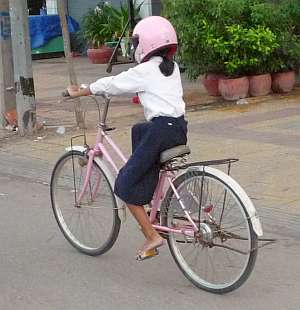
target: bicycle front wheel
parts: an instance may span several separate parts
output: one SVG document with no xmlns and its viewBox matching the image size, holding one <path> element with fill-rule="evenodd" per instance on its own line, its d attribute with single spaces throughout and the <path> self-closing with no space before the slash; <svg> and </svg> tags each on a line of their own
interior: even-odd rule
<svg viewBox="0 0 300 310">
<path fill-rule="evenodd" d="M 84 253 L 93 256 L 102 254 L 109 250 L 115 242 L 118 236 L 121 222 L 118 213 L 117 206 L 113 190 L 106 176 L 100 167 L 94 161 L 92 166 L 91 173 L 87 188 L 82 196 L 82 191 L 83 185 L 87 171 L 88 158 L 79 151 L 70 151 L 63 155 L 57 163 L 53 171 L 51 181 L 51 199 L 53 211 L 57 222 L 64 236 L 75 248 Z"/>
<path fill-rule="evenodd" d="M 172 189 L 168 191 L 162 207 L 163 221 L 169 227 L 179 229 L 183 233 L 169 233 L 168 244 L 173 257 L 184 275 L 196 286 L 207 291 L 220 294 L 229 292 L 239 287 L 246 281 L 254 267 L 257 254 L 257 236 L 253 229 L 246 207 L 247 200 L 238 195 L 237 189 L 230 187 L 222 178 L 222 173 L 214 174 L 215 169 L 209 169 L 210 173 L 204 171 L 191 169 L 176 179 L 174 185 L 180 197 L 178 201 Z M 182 208 L 179 201 L 183 202 L 187 211 L 199 229 L 199 233 L 191 234 L 185 234 L 186 230 L 192 232 L 192 226 Z"/>
</svg>

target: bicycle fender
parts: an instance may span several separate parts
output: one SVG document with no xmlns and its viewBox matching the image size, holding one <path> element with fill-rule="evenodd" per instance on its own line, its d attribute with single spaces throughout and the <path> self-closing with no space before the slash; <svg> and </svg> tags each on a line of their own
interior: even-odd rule
<svg viewBox="0 0 300 310">
<path fill-rule="evenodd" d="M 254 230 L 258 237 L 260 237 L 263 235 L 263 231 L 261 223 L 259 217 L 255 208 L 252 202 L 244 190 L 233 178 L 226 174 L 222 171 L 212 167 L 206 166 L 196 166 L 188 168 L 188 172 L 190 170 L 195 170 L 204 171 L 210 174 L 215 176 L 219 179 L 226 183 L 232 190 L 236 192 L 236 193 L 243 203 L 246 209 L 250 219 L 252 225 Z M 180 176 L 178 174 L 178 176 L 176 178 Z"/>
<path fill-rule="evenodd" d="M 65 148 L 65 151 L 68 152 L 72 150 L 78 151 L 84 153 L 86 150 L 87 149 L 83 146 L 79 145 L 72 145 L 74 146 Z"/>
</svg>

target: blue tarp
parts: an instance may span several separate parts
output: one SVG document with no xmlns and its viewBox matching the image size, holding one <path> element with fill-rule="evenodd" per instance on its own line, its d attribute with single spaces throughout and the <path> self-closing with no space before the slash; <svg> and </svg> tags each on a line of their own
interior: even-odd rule
<svg viewBox="0 0 300 310">
<path fill-rule="evenodd" d="M 42 16 L 39 15 L 35 16 L 29 16 L 29 29 L 31 41 L 31 48 L 37 48 L 42 46 L 52 39 L 62 34 L 60 23 L 60 19 L 58 15 L 50 15 Z M 71 17 L 67 15 L 68 27 L 70 33 L 75 32 L 79 30 L 79 24 Z"/>
</svg>

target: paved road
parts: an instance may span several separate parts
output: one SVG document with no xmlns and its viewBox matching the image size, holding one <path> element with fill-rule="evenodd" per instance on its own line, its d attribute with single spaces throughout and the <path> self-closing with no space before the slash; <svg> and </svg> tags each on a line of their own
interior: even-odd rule
<svg viewBox="0 0 300 310">
<path fill-rule="evenodd" d="M 192 159 L 202 159 L 226 157 L 240 157 L 242 161 L 233 168 L 233 174 L 244 187 L 254 201 L 263 220 L 266 236 L 279 238 L 277 244 L 261 249 L 254 272 L 245 285 L 238 290 L 225 296 L 216 296 L 193 287 L 178 270 L 166 246 L 158 258 L 141 263 L 134 261 L 134 252 L 142 240 L 135 223 L 129 218 L 122 227 L 119 239 L 112 250 L 102 257 L 91 258 L 80 254 L 66 243 L 56 224 L 51 210 L 49 196 L 49 177 L 56 158 L 62 151 L 67 138 L 48 135 L 45 139 L 37 141 L 15 139 L 15 144 L 7 142 L 0 144 L 0 207 L 1 229 L 0 242 L 1 246 L 0 265 L 0 310 L 29 310 L 125 309 L 225 309 L 263 310 L 269 308 L 276 310 L 298 310 L 300 305 L 299 289 L 300 267 L 299 207 L 300 195 L 297 187 L 300 179 L 298 135 L 299 113 L 297 102 L 293 101 L 283 107 L 282 103 L 238 108 L 231 107 L 215 110 L 189 112 L 190 128 L 190 142 L 193 152 Z M 140 112 L 131 117 L 119 121 L 119 130 L 113 134 L 125 149 L 129 142 L 128 125 Z"/>
</svg>

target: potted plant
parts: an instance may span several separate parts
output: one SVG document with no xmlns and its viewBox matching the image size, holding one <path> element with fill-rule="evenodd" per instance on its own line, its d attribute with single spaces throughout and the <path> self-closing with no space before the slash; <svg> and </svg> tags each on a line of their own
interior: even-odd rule
<svg viewBox="0 0 300 310">
<path fill-rule="evenodd" d="M 272 88 L 273 92 L 278 93 L 286 93 L 290 92 L 294 88 L 296 81 L 296 76 L 294 71 L 292 70 L 288 70 L 286 71 L 282 71 L 273 73 L 272 76 Z"/>
<path fill-rule="evenodd" d="M 219 83 L 220 79 L 223 79 L 227 77 L 223 74 L 221 73 L 217 73 L 211 72 L 213 73 L 207 73 L 203 76 L 202 81 L 202 83 L 206 90 L 209 96 L 213 96 L 217 97 L 222 95 L 221 94 L 219 88 Z"/>
<path fill-rule="evenodd" d="M 292 0 L 235 0 L 225 1 L 205 0 L 201 1 L 197 0 L 180 1 L 168 0 L 163 0 L 164 8 L 163 12 L 166 17 L 170 18 L 177 31 L 180 44 L 180 57 L 188 75 L 192 79 L 196 79 L 201 75 L 205 76 L 201 79 L 209 94 L 218 95 L 218 90 L 225 91 L 224 98 L 232 100 L 245 96 L 248 82 L 248 91 L 251 96 L 265 95 L 269 93 L 271 82 L 273 91 L 278 92 L 285 92 L 291 90 L 295 84 L 295 70 L 299 69 L 300 59 L 300 11 L 298 1 Z M 244 90 L 239 94 L 232 94 L 233 90 L 236 90 L 238 85 Z M 220 79 L 221 74 L 226 74 L 226 78 Z"/>
<path fill-rule="evenodd" d="M 214 47 L 215 51 L 218 55 L 224 65 L 224 72 L 228 77 L 219 80 L 219 90 L 225 100 L 235 100 L 247 97 L 248 93 L 252 95 L 265 94 L 270 91 L 270 76 L 267 74 L 260 75 L 257 77 L 252 76 L 248 79 L 249 74 L 259 71 L 263 64 L 269 57 L 276 46 L 276 36 L 267 28 L 263 26 L 248 27 L 236 24 L 225 27 L 226 32 L 220 36 L 210 33 L 207 40 L 207 44 Z M 256 79 L 260 81 L 260 88 L 257 87 Z M 266 87 L 261 89 L 262 85 Z"/>
<path fill-rule="evenodd" d="M 294 88 L 296 82 L 296 78 L 295 71 L 293 71 L 297 69 L 300 59 L 300 40 L 298 36 L 290 33 L 281 33 L 280 44 L 279 48 L 275 52 L 273 56 L 273 60 L 271 65 L 270 65 L 273 73 L 272 76 L 272 90 L 277 93 L 286 93 L 290 91 Z"/>
<path fill-rule="evenodd" d="M 90 9 L 84 16 L 82 20 L 82 35 L 88 42 L 89 47 L 87 51 L 88 57 L 92 63 L 98 64 L 107 63 L 111 57 L 113 52 L 112 48 L 105 46 L 105 42 L 111 41 L 114 32 L 109 23 L 110 18 L 111 10 L 109 5 L 105 3 L 99 3 L 95 9 Z"/>
<path fill-rule="evenodd" d="M 206 24 L 210 24 L 209 14 L 210 15 L 213 2 L 211 0 L 203 1 L 191 0 L 188 4 L 184 1 L 163 0 L 163 15 L 170 19 L 177 31 L 178 37 L 180 42 L 177 59 L 180 59 L 180 67 L 184 67 L 186 74 L 192 79 L 197 79 L 200 75 L 200 80 L 206 89 L 209 95 L 215 96 L 219 96 L 218 83 L 219 78 L 224 77 L 222 72 L 223 66 L 217 65 L 218 59 L 213 50 L 208 49 L 204 42 L 204 35 Z"/>
<path fill-rule="evenodd" d="M 115 8 L 112 6 L 110 6 L 110 14 L 109 23 L 111 28 L 113 32 L 113 39 L 116 43 L 118 41 L 122 34 L 124 29 L 125 28 L 129 18 L 129 9 L 127 5 L 120 4 L 120 8 Z M 129 56 L 128 55 L 128 50 L 130 38 L 130 29 L 128 28 L 125 33 L 125 35 L 121 42 L 122 55 L 125 57 Z M 143 2 L 138 5 L 137 4 L 136 0 L 134 0 L 133 3 L 134 15 L 135 19 L 138 19 L 139 17 L 140 10 L 143 3 Z"/>
<path fill-rule="evenodd" d="M 250 35 L 251 39 L 249 43 L 252 47 L 252 56 L 254 60 L 252 64 L 250 64 L 247 71 L 248 75 L 249 83 L 249 96 L 263 96 L 269 94 L 271 91 L 272 80 L 270 72 L 270 64 L 272 61 L 272 55 L 275 49 L 279 47 L 276 36 L 269 28 L 261 26 L 257 26 L 256 28 L 249 29 L 248 35 Z"/>
<path fill-rule="evenodd" d="M 281 0 L 276 2 L 264 1 L 252 7 L 251 16 L 253 23 L 264 24 L 276 34 L 278 45 L 272 53 L 270 60 L 267 66 L 272 75 L 272 90 L 275 92 L 288 92 L 293 89 L 295 82 L 295 71 L 299 65 L 300 57 L 300 30 L 299 21 L 300 17 L 299 2 L 292 0 Z"/>
<path fill-rule="evenodd" d="M 186 68 L 186 70 L 190 78 L 195 79 L 200 75 L 204 75 L 201 80 L 210 95 L 219 95 L 222 88 L 224 98 L 234 100 L 248 95 L 249 85 L 248 74 L 266 73 L 260 70 L 263 64 L 270 56 L 276 45 L 275 37 L 271 30 L 263 25 L 257 24 L 251 22 L 251 6 L 257 5 L 258 1 L 239 0 L 223 1 L 207 0 L 203 1 L 193 0 L 189 0 L 188 5 L 183 1 L 164 0 L 164 12 L 166 16 L 170 18 L 176 28 L 180 42 L 180 56 Z M 266 83 L 268 90 L 263 92 L 270 92 L 270 75 L 265 76 L 261 76 L 257 79 L 267 79 Z M 251 91 L 256 84 L 256 78 L 251 78 Z M 231 93 L 240 89 L 240 93 Z"/>
</svg>

